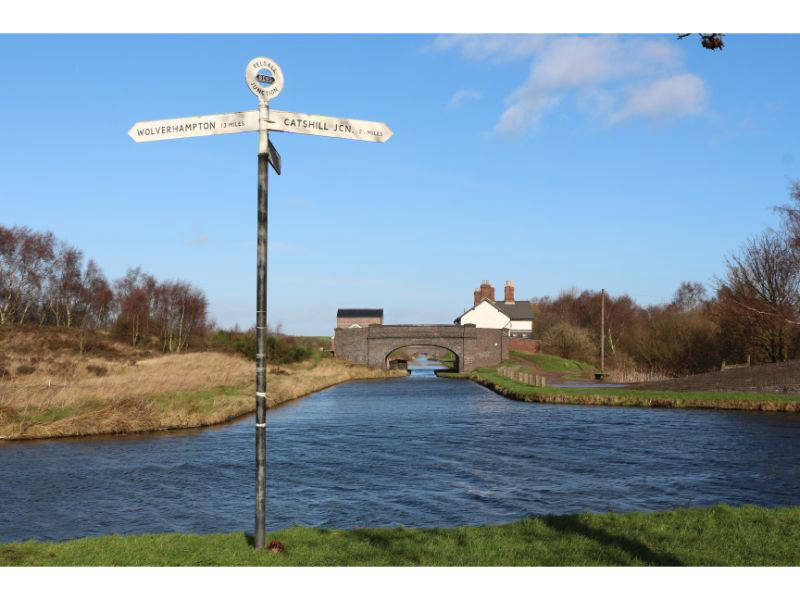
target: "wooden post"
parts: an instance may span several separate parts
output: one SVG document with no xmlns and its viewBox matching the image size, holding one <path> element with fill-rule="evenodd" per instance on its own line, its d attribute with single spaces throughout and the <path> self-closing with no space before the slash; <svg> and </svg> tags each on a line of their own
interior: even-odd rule
<svg viewBox="0 0 800 600">
<path fill-rule="evenodd" d="M 605 292 L 603 288 L 601 291 L 601 368 L 600 370 L 601 374 L 605 374 L 604 363 L 604 302 Z"/>
</svg>

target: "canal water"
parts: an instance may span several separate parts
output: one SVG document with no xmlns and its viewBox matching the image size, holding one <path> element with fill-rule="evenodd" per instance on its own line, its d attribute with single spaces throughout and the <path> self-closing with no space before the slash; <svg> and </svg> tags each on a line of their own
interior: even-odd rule
<svg viewBox="0 0 800 600">
<path fill-rule="evenodd" d="M 268 529 L 300 525 L 345 528 L 404 525 L 426 527 L 509 522 L 530 514 L 659 510 L 677 507 L 752 503 L 769 506 L 800 504 L 800 416 L 721 411 L 546 405 L 511 401 L 468 381 L 435 378 L 433 364 L 423 360 L 406 379 L 345 383 L 268 411 Z M 252 416 L 231 424 L 194 431 L 57 441 L 0 443 L 0 541 L 65 539 L 92 535 L 174 531 L 205 533 L 254 529 L 254 429 Z"/>
</svg>

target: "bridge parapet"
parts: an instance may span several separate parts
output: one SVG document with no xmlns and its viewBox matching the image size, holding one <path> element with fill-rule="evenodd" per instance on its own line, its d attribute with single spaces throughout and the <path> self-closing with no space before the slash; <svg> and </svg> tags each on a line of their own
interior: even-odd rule
<svg viewBox="0 0 800 600">
<path fill-rule="evenodd" d="M 477 337 L 477 328 L 473 325 L 466 326 L 450 325 L 383 325 L 384 326 L 373 325 L 368 328 L 368 338 L 373 339 L 406 338 L 452 338 L 459 339 L 467 337 L 472 338 Z"/>
<path fill-rule="evenodd" d="M 450 350 L 458 357 L 458 372 L 470 371 L 479 367 L 490 366 L 508 358 L 509 337 L 501 330 L 477 328 L 473 325 L 371 325 L 367 328 L 335 329 L 335 355 L 351 362 L 369 365 L 374 368 L 387 369 L 387 355 L 397 349 L 408 346 L 437 346 Z"/>
</svg>

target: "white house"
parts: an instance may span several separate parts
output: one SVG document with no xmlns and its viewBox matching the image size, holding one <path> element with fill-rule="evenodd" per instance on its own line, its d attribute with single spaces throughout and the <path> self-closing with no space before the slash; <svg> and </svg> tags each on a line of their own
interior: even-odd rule
<svg viewBox="0 0 800 600">
<path fill-rule="evenodd" d="M 475 306 L 469 309 L 453 322 L 460 325 L 472 324 L 479 328 L 500 329 L 511 329 L 511 319 L 487 299 L 483 299 Z"/>
<path fill-rule="evenodd" d="M 511 337 L 533 338 L 533 309 L 530 301 L 515 301 L 514 296 L 514 286 L 512 281 L 506 281 L 504 301 L 496 301 L 494 297 L 494 287 L 485 279 L 479 288 L 474 290 L 474 306 L 466 311 L 454 321 L 457 325 L 472 324 L 481 328 L 506 329 Z"/>
</svg>

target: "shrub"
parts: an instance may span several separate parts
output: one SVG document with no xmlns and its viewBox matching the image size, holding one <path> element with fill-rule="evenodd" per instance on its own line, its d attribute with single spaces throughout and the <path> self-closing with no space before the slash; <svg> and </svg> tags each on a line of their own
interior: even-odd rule
<svg viewBox="0 0 800 600">
<path fill-rule="evenodd" d="M 590 335 L 586 329 L 573 325 L 567 322 L 558 322 L 550 327 L 542 336 L 542 351 L 549 354 L 555 354 L 562 357 L 592 363 L 599 350 L 595 348 Z"/>
<path fill-rule="evenodd" d="M 315 352 L 307 343 L 303 343 L 290 336 L 278 334 L 267 335 L 266 346 L 267 363 L 274 364 L 286 364 L 306 360 L 314 356 Z M 209 340 L 208 345 L 209 349 L 239 353 L 251 360 L 255 360 L 256 356 L 257 344 L 255 329 L 245 332 L 221 330 L 217 330 Z"/>
</svg>

